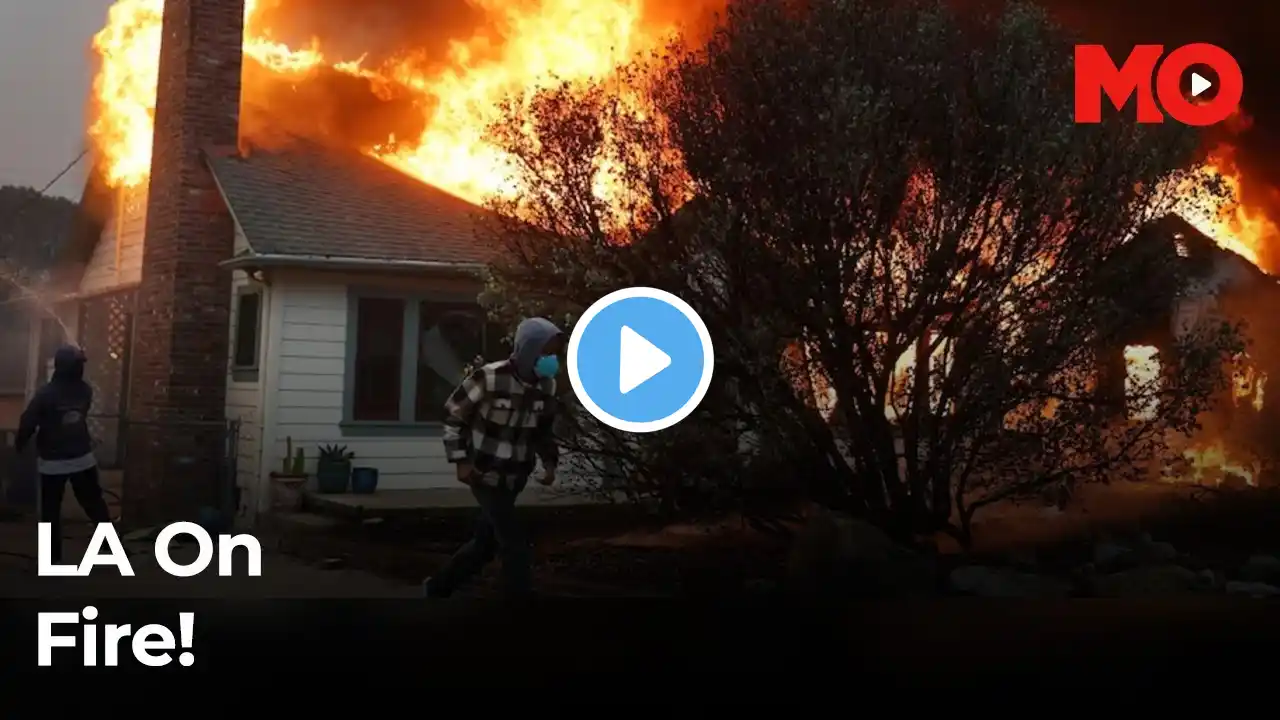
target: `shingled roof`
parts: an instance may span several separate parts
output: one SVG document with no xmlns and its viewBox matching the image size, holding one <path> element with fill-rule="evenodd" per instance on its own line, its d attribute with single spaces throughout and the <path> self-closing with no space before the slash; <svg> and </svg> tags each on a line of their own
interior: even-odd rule
<svg viewBox="0 0 1280 720">
<path fill-rule="evenodd" d="M 466 264 L 486 262 L 492 253 L 474 238 L 475 218 L 482 209 L 442 190 L 405 175 L 380 162 L 356 152 L 333 149 L 299 141 L 277 150 L 253 150 L 244 154 L 208 150 L 207 160 L 231 209 L 255 255 L 352 258 L 376 260 Z"/>
</svg>

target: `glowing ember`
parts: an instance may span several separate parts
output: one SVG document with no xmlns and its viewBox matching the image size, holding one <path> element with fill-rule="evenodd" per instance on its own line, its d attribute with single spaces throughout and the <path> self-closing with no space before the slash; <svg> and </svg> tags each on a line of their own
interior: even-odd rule
<svg viewBox="0 0 1280 720">
<path fill-rule="evenodd" d="M 1234 405 L 1239 406 L 1243 400 L 1256 411 L 1261 411 L 1264 406 L 1264 397 L 1267 374 L 1259 370 L 1250 363 L 1247 356 L 1241 359 L 1233 373 L 1232 393 L 1231 398 Z"/>
<path fill-rule="evenodd" d="M 1219 486 L 1231 476 L 1239 477 L 1249 487 L 1256 487 L 1260 468 L 1258 463 L 1254 462 L 1248 465 L 1230 458 L 1227 450 L 1221 441 L 1217 441 L 1205 447 L 1188 450 L 1183 454 L 1188 464 L 1188 472 L 1175 479 L 1196 484 Z"/>
<path fill-rule="evenodd" d="M 1159 409 L 1159 399 L 1154 392 L 1162 371 L 1158 355 L 1158 349 L 1152 346 L 1128 346 L 1123 350 L 1126 366 L 1125 393 L 1129 401 L 1129 415 L 1132 420 L 1149 421 L 1155 418 Z"/>
<path fill-rule="evenodd" d="M 506 189 L 506 158 L 482 140 L 486 127 L 498 117 L 499 102 L 512 93 L 529 90 L 553 80 L 574 81 L 606 77 L 635 53 L 665 41 L 673 27 L 641 26 L 642 0 L 535 0 L 517 3 L 500 0 L 471 0 L 471 5 L 487 14 L 488 23 L 471 38 L 451 41 L 447 61 L 424 68 L 420 58 L 401 58 L 377 68 L 364 67 L 361 58 L 330 59 L 315 42 L 307 49 L 293 49 L 272 39 L 260 1 L 247 1 L 244 50 L 246 57 L 279 76 L 303 75 L 324 68 L 398 87 L 409 94 L 425 116 L 425 130 L 417 138 L 389 138 L 377 146 L 362 149 L 411 175 L 473 201 Z M 102 62 L 93 85 L 96 115 L 89 132 L 112 187 L 140 185 L 149 175 L 163 0 L 118 0 L 110 10 L 106 27 L 95 36 L 92 46 Z M 253 102 L 256 88 L 245 83 L 245 103 Z"/>
</svg>

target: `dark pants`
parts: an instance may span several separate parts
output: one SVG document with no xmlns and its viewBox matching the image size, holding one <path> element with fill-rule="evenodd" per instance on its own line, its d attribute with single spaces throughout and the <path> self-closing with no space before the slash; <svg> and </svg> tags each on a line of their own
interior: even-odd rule
<svg viewBox="0 0 1280 720">
<path fill-rule="evenodd" d="M 527 478 L 495 487 L 473 482 L 471 489 L 480 507 L 472 539 L 453 555 L 442 570 L 429 580 L 427 586 L 428 595 L 435 597 L 447 597 L 460 585 L 473 577 L 497 556 L 501 562 L 501 589 L 504 596 L 512 598 L 528 597 L 532 590 L 532 554 L 525 531 L 516 514 L 515 501 L 527 482 Z"/>
<path fill-rule="evenodd" d="M 110 516 L 99 480 L 99 474 L 96 466 L 80 472 L 64 475 L 49 475 L 41 474 L 41 521 L 51 524 L 51 560 L 56 563 L 61 561 L 62 553 L 62 535 L 61 510 L 66 484 L 70 484 L 74 495 L 88 518 L 95 523 L 111 522 Z"/>
</svg>

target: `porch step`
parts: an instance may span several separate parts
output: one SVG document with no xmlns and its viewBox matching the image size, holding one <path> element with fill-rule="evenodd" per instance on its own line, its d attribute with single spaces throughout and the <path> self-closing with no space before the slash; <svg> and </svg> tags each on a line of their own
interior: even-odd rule
<svg viewBox="0 0 1280 720">
<path fill-rule="evenodd" d="M 292 533 L 325 532 L 333 530 L 341 526 L 341 522 L 335 518 L 307 512 L 296 512 L 292 513 L 280 513 L 272 516 L 272 524 L 277 531 Z"/>
<path fill-rule="evenodd" d="M 326 494 L 306 492 L 303 499 L 303 508 L 306 512 L 347 521 L 363 521 L 373 518 L 396 519 L 409 519 L 425 517 L 458 516 L 471 517 L 476 509 L 476 502 L 467 488 L 454 489 L 416 490 L 398 490 L 384 491 L 371 494 Z"/>
<path fill-rule="evenodd" d="M 262 528 L 255 534 L 265 547 L 271 546 L 278 552 L 289 554 L 318 554 L 322 556 L 333 551 L 329 547 L 338 529 L 346 524 L 339 520 L 307 512 L 292 512 L 272 514 Z"/>
</svg>

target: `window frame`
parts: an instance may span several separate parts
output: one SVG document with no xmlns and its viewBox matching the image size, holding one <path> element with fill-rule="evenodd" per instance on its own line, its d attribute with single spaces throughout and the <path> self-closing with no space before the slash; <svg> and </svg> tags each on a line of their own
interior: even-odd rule
<svg viewBox="0 0 1280 720">
<path fill-rule="evenodd" d="M 418 364 L 421 347 L 420 329 L 422 304 L 472 304 L 484 315 L 478 300 L 480 288 L 471 293 L 463 292 L 435 291 L 408 292 L 401 290 L 355 287 L 349 287 L 347 295 L 347 315 L 342 419 L 340 423 L 342 437 L 434 437 L 443 434 L 443 424 L 441 420 L 427 421 L 415 421 Z M 358 329 L 359 303 L 361 299 L 392 299 L 404 302 L 400 375 L 399 420 L 354 420 L 355 371 L 358 347 Z"/>
<path fill-rule="evenodd" d="M 249 284 L 237 287 L 235 306 L 233 310 L 235 321 L 235 328 L 231 338 L 231 350 L 230 365 L 233 382 L 258 382 L 262 360 L 264 301 L 265 295 L 260 287 Z M 241 307 L 244 297 L 251 295 L 257 296 L 257 306 L 254 321 L 255 325 L 253 361 L 251 365 L 238 364 L 241 314 Z"/>
</svg>

